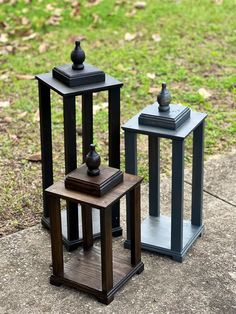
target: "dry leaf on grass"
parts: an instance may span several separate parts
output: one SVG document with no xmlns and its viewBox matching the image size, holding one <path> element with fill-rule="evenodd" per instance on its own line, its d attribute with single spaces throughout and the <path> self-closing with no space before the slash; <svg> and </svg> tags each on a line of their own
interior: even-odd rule
<svg viewBox="0 0 236 314">
<path fill-rule="evenodd" d="M 137 36 L 137 34 L 127 32 L 124 37 L 125 41 L 130 41 L 134 40 Z"/>
<path fill-rule="evenodd" d="M 33 120 L 33 122 L 39 122 L 40 121 L 40 117 L 39 110 L 38 108 L 34 115 Z"/>
<path fill-rule="evenodd" d="M 211 97 L 211 93 L 204 88 L 200 88 L 198 91 L 199 94 L 205 99 L 207 99 Z"/>
<path fill-rule="evenodd" d="M 17 74 L 14 76 L 18 79 L 23 80 L 33 80 L 35 77 L 33 75 L 25 74 Z"/>
<path fill-rule="evenodd" d="M 86 7 L 92 7 L 97 5 L 101 3 L 102 0 L 88 0 L 87 5 L 86 3 Z"/>
<path fill-rule="evenodd" d="M 33 154 L 29 156 L 26 158 L 28 161 L 35 162 L 40 162 L 41 160 L 41 153 L 39 152 L 34 154 Z"/>
<path fill-rule="evenodd" d="M 147 73 L 147 75 L 146 76 L 151 79 L 155 79 L 156 76 L 155 73 Z"/>
<path fill-rule="evenodd" d="M 8 34 L 4 33 L 1 33 L 0 36 L 0 42 L 2 43 L 6 43 L 8 40 Z"/>
<path fill-rule="evenodd" d="M 48 50 L 49 46 L 49 44 L 47 43 L 41 43 L 39 47 L 39 52 L 42 53 L 46 52 Z"/>
<path fill-rule="evenodd" d="M 8 101 L 0 101 L 0 108 L 4 108 L 10 106 L 10 101 L 6 100 Z"/>
<path fill-rule="evenodd" d="M 17 115 L 18 119 L 20 119 L 24 118 L 27 114 L 29 112 L 25 111 L 23 112 L 22 112 Z"/>
<path fill-rule="evenodd" d="M 134 9 L 131 11 L 126 13 L 125 16 L 127 17 L 131 17 L 136 16 L 134 15 L 138 12 L 136 11 L 138 10 Z"/>
<path fill-rule="evenodd" d="M 37 33 L 33 33 L 29 35 L 22 38 L 23 41 L 26 41 L 36 38 L 38 34 Z"/>
<path fill-rule="evenodd" d="M 152 94 L 158 94 L 160 90 L 158 89 L 160 88 L 154 87 L 150 87 L 149 89 L 149 93 Z"/>
<path fill-rule="evenodd" d="M 152 39 L 156 42 L 160 42 L 161 40 L 161 36 L 158 34 L 152 34 Z"/>
<path fill-rule="evenodd" d="M 7 116 L 5 117 L 4 117 L 3 121 L 6 123 L 11 123 L 13 121 L 12 117 Z"/>
<path fill-rule="evenodd" d="M 142 1 L 138 1 L 140 2 L 136 2 L 134 5 L 135 8 L 138 9 L 144 9 L 146 6 L 146 2 Z"/>
</svg>

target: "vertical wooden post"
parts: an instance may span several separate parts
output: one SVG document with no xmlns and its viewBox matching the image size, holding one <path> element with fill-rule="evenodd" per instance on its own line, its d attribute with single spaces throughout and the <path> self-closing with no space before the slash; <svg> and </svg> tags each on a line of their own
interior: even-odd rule
<svg viewBox="0 0 236 314">
<path fill-rule="evenodd" d="M 108 94 L 109 118 L 108 122 L 109 136 L 109 166 L 120 169 L 120 87 L 109 89 Z M 120 227 L 120 203 L 118 200 L 112 207 L 112 228 L 116 228 Z M 121 235 L 122 231 L 112 234 L 115 236 Z"/>
<path fill-rule="evenodd" d="M 203 193 L 203 178 L 204 166 L 203 168 L 204 160 L 204 121 L 193 131 L 193 154 L 192 177 L 192 204 L 191 221 L 193 225 L 200 226 L 202 225 L 202 215 Z"/>
<path fill-rule="evenodd" d="M 82 220 L 83 238 L 83 244 L 84 250 L 86 250 L 93 246 L 93 237 L 92 218 L 92 214 L 91 207 L 86 205 L 84 205 L 81 207 L 82 211 Z"/>
<path fill-rule="evenodd" d="M 51 118 L 51 107 L 50 92 L 50 88 L 46 85 L 38 81 L 39 101 L 40 125 L 41 148 L 42 168 L 42 176 L 43 198 L 43 207 L 44 211 L 43 213 L 42 224 L 44 218 L 49 218 L 49 203 L 47 194 L 45 192 L 46 188 L 53 184 L 53 170 L 52 147 L 52 141 Z"/>
<path fill-rule="evenodd" d="M 183 204 L 184 182 L 184 140 L 173 140 L 172 143 L 172 189 L 171 212 L 171 250 L 174 251 L 181 252 L 183 247 Z"/>
<path fill-rule="evenodd" d="M 113 275 L 112 254 L 112 226 L 111 221 L 112 223 L 111 209 L 109 206 L 108 208 L 100 210 L 100 215 L 101 237 L 101 253 L 102 275 L 102 290 L 107 293 L 108 291 L 112 289 L 113 285 Z"/>
<path fill-rule="evenodd" d="M 136 133 L 128 132 L 126 129 L 125 132 L 125 169 L 126 173 L 137 175 L 137 135 Z M 131 238 L 130 229 L 130 223 L 131 219 L 130 214 L 131 209 L 130 208 L 130 193 L 127 193 L 126 198 L 126 218 L 127 238 L 128 242 Z"/>
<path fill-rule="evenodd" d="M 157 217 L 160 216 L 160 141 L 158 137 L 149 135 L 148 137 L 149 141 L 149 151 L 148 156 L 149 154 L 149 215 Z"/>
<path fill-rule="evenodd" d="M 140 185 L 137 186 L 137 187 L 130 191 L 130 216 L 131 233 L 130 231 L 131 237 L 131 264 L 135 266 L 136 265 L 141 261 L 141 244 L 140 223 Z"/>
<path fill-rule="evenodd" d="M 51 239 L 52 264 L 53 268 L 53 274 L 56 276 L 60 276 L 62 275 L 64 270 L 63 261 L 63 252 L 62 243 L 61 224 L 60 203 L 60 199 L 57 197 L 52 196 L 48 196 L 49 200 L 50 210 L 49 209 L 50 217 Z"/>
<path fill-rule="evenodd" d="M 73 170 L 76 169 L 77 165 L 76 141 L 76 120 L 75 103 L 75 99 L 74 95 L 69 97 L 63 97 L 64 126 L 64 137 L 65 159 L 65 174 L 67 174 Z M 68 201 L 67 204 L 67 239 L 70 241 L 77 240 L 79 236 L 78 223 L 78 204 Z"/>
</svg>

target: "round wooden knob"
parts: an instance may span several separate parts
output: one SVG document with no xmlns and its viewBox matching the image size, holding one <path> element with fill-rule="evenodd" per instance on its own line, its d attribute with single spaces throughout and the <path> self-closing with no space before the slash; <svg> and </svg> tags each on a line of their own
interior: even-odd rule
<svg viewBox="0 0 236 314">
<path fill-rule="evenodd" d="M 71 53 L 71 59 L 73 63 L 72 68 L 74 70 L 82 70 L 84 68 L 84 64 L 83 63 L 85 59 L 85 53 L 82 49 L 80 45 L 80 41 L 75 41 L 75 47 L 73 51 Z"/>
<path fill-rule="evenodd" d="M 100 172 L 99 167 L 101 162 L 100 157 L 100 156 L 95 150 L 95 146 L 94 144 L 90 144 L 90 150 L 88 154 L 86 155 L 85 162 L 88 168 L 87 170 L 87 174 L 91 176 L 96 176 L 100 174 Z"/>
<path fill-rule="evenodd" d="M 164 112 L 169 111 L 170 109 L 169 105 L 171 101 L 171 96 L 167 88 L 167 85 L 164 81 L 162 84 L 162 89 L 160 93 L 159 93 L 157 97 L 157 101 L 159 105 L 158 110 Z"/>
</svg>

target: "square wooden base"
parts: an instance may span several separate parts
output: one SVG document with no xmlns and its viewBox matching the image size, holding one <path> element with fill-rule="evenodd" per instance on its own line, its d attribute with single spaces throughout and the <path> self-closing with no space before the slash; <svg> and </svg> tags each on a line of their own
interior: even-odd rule
<svg viewBox="0 0 236 314">
<path fill-rule="evenodd" d="M 109 304 L 114 298 L 114 295 L 120 287 L 121 288 L 135 273 L 140 274 L 144 270 L 144 266 L 142 262 L 135 266 L 130 265 L 130 257 L 119 257 L 113 254 L 113 287 L 110 291 L 106 292 L 102 291 L 102 287 L 101 258 L 101 253 L 100 248 L 93 247 L 87 251 L 83 251 L 83 250 L 64 265 L 64 273 L 60 276 L 56 276 L 52 275 L 50 278 L 50 283 L 58 286 L 62 284 L 79 290 L 93 295 L 101 302 L 105 304 Z"/>
<path fill-rule="evenodd" d="M 204 232 L 204 226 L 196 226 L 191 224 L 191 221 L 187 220 L 183 220 L 183 249 L 179 252 L 171 250 L 171 217 L 160 215 L 162 216 L 157 217 L 149 216 L 142 222 L 141 227 L 141 247 L 142 249 L 162 254 L 171 256 L 175 261 L 182 262 L 189 249 L 200 235 Z M 130 241 L 126 240 L 124 244 L 125 248 L 130 248 Z"/>
</svg>

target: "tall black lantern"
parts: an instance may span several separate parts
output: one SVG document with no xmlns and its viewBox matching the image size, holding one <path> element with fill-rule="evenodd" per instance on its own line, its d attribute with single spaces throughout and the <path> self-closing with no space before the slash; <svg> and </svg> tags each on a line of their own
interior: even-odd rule
<svg viewBox="0 0 236 314">
<path fill-rule="evenodd" d="M 148 151 L 149 165 L 149 215 L 143 222 L 141 228 L 141 247 L 147 250 L 171 256 L 175 260 L 181 262 L 189 249 L 197 238 L 203 233 L 202 212 L 203 182 L 203 163 L 204 141 L 204 122 L 207 115 L 204 113 L 190 111 L 190 109 L 181 105 L 170 104 L 171 98 L 165 83 L 162 83 L 162 90 L 157 98 L 157 102 L 148 106 L 122 126 L 124 130 L 125 136 L 126 172 L 132 174 L 137 174 L 137 134 L 144 134 L 148 136 L 148 141 L 149 147 Z M 172 140 L 172 186 L 171 209 L 171 217 L 160 214 L 160 138 L 166 138 Z M 185 140 L 193 131 L 193 155 L 192 178 L 192 199 L 191 220 L 183 220 L 184 171 L 184 144 Z M 125 243 L 125 247 L 129 248 L 131 238 L 129 224 L 130 215 L 129 202 L 127 202 L 127 239 Z"/>
<path fill-rule="evenodd" d="M 82 96 L 82 138 L 83 160 L 88 152 L 90 143 L 93 143 L 93 93 L 108 90 L 108 103 L 109 119 L 108 123 L 109 141 L 109 166 L 117 168 L 120 168 L 120 89 L 124 84 L 95 67 L 84 62 L 85 58 L 85 54 L 80 46 L 80 42 L 76 41 L 74 49 L 71 54 L 71 59 L 73 63 L 55 67 L 51 72 L 37 75 L 39 94 L 40 123 L 41 141 L 42 165 L 43 205 L 44 210 L 42 219 L 42 223 L 45 227 L 50 228 L 49 213 L 49 200 L 44 190 L 53 184 L 53 167 L 52 144 L 51 117 L 51 104 L 50 91 L 54 91 L 63 97 L 64 129 L 64 145 L 65 167 L 65 174 L 69 173 L 77 167 L 76 130 L 76 120 L 75 111 L 76 107 L 75 96 Z M 80 210 L 75 202 L 67 202 L 67 210 L 62 211 L 63 241 L 68 250 L 74 250 L 82 241 L 82 231 L 80 227 Z M 113 235 L 118 236 L 122 234 L 122 230 L 120 226 L 119 202 L 112 206 L 112 221 Z M 94 237 L 98 237 L 100 232 L 99 221 L 95 219 L 99 217 L 97 212 L 93 210 L 93 217 Z"/>
</svg>

